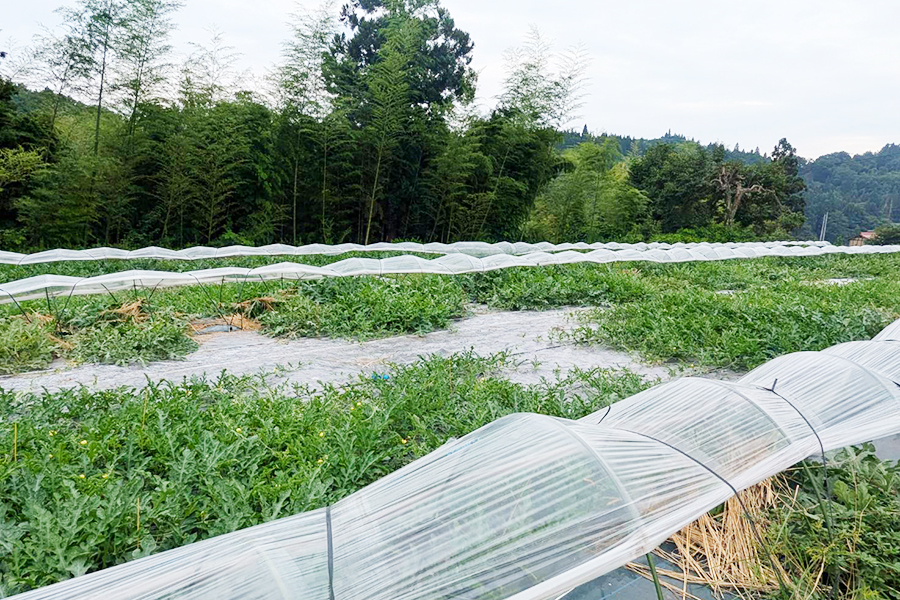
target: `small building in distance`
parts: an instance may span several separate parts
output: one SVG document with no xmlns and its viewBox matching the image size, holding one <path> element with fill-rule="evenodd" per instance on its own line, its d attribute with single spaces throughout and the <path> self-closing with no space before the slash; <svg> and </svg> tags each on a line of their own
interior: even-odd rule
<svg viewBox="0 0 900 600">
<path fill-rule="evenodd" d="M 849 242 L 849 246 L 862 246 L 872 240 L 876 237 L 875 231 L 870 230 L 861 232 L 857 237 L 852 238 Z"/>
</svg>

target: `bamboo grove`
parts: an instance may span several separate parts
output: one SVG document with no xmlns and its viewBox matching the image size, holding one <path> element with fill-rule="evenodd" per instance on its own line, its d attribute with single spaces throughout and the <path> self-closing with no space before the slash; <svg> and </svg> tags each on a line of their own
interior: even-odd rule
<svg viewBox="0 0 900 600">
<path fill-rule="evenodd" d="M 563 153 L 563 130 L 579 109 L 588 61 L 577 49 L 557 55 L 535 30 L 508 54 L 504 88 L 491 109 L 475 102 L 477 77 L 471 65 L 474 43 L 436 0 L 354 0 L 340 7 L 331 4 L 293 16 L 279 64 L 263 76 L 238 72 L 238 52 L 217 32 L 180 61 L 169 43 L 182 0 L 78 0 L 58 12 L 62 24 L 37 36 L 30 48 L 0 61 L 0 248 L 17 249 L 106 245 L 129 247 L 328 242 L 500 240 L 639 240 L 688 228 L 721 228 L 740 239 L 787 234 L 803 222 L 802 184 L 792 147 L 783 141 L 772 158 L 751 166 L 695 144 L 662 144 L 645 153 L 625 152 L 597 137 Z"/>
</svg>

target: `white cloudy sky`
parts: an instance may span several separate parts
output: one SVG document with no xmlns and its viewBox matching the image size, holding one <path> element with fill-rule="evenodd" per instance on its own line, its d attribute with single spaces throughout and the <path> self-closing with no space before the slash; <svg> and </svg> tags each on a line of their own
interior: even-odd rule
<svg viewBox="0 0 900 600">
<path fill-rule="evenodd" d="M 575 127 L 639 137 L 657 137 L 669 130 L 705 141 L 770 151 L 780 137 L 787 137 L 803 156 L 812 157 L 841 150 L 856 153 L 879 149 L 888 142 L 900 143 L 900 1 L 892 0 L 644 0 L 443 0 L 460 27 L 470 33 L 475 43 L 473 64 L 480 74 L 479 97 L 486 106 L 498 94 L 503 75 L 503 50 L 520 43 L 532 23 L 560 49 L 582 41 L 591 56 L 589 95 Z M 260 74 L 277 61 L 281 42 L 289 33 L 284 21 L 295 6 L 295 0 L 185 0 L 174 41 L 176 49 L 186 52 L 188 41 L 206 41 L 211 25 L 226 33 L 226 41 L 242 53 L 242 66 Z M 0 0 L 0 39 L 26 44 L 41 24 L 52 26 L 58 21 L 53 9 L 69 0 Z M 318 0 L 300 0 L 300 6 L 316 7 Z"/>
</svg>

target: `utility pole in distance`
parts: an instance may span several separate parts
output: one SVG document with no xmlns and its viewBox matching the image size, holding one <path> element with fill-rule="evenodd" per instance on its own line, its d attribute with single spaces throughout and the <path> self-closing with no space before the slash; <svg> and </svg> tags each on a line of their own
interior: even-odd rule
<svg viewBox="0 0 900 600">
<path fill-rule="evenodd" d="M 819 241 L 824 241 L 827 228 L 828 218 L 829 214 L 830 213 L 826 212 L 823 218 L 820 234 Z"/>
</svg>

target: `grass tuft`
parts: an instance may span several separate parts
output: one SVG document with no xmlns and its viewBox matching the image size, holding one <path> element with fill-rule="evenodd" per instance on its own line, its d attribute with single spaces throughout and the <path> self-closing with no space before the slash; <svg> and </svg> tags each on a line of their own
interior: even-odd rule
<svg viewBox="0 0 900 600">
<path fill-rule="evenodd" d="M 6 375 L 45 368 L 49 365 L 53 358 L 56 345 L 51 338 L 51 327 L 46 321 L 34 315 L 29 323 L 25 318 L 15 317 L 0 319 L 0 374 Z"/>
</svg>

